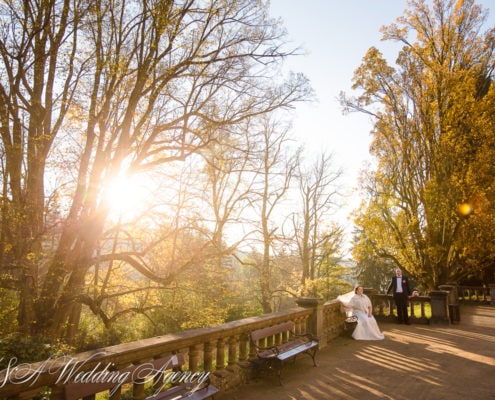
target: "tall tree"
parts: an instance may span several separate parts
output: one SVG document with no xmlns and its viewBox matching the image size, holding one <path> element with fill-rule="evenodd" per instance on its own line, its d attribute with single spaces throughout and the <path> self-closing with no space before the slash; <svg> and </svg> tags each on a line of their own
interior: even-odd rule
<svg viewBox="0 0 495 400">
<path fill-rule="evenodd" d="M 446 281 L 458 279 L 476 271 L 487 254 L 484 250 L 476 257 L 478 262 L 466 262 L 467 249 L 478 241 L 493 255 L 493 207 L 488 206 L 493 199 L 493 189 L 479 184 L 492 178 L 493 167 L 479 171 L 479 161 L 494 153 L 478 143 L 487 140 L 493 143 L 493 133 L 487 118 L 493 111 L 494 28 L 485 33 L 480 33 L 487 13 L 472 0 L 459 1 L 433 0 L 431 9 L 426 1 L 408 1 L 409 9 L 394 24 L 383 28 L 384 39 L 401 41 L 404 45 L 397 58 L 396 69 L 390 66 L 376 48 L 369 49 L 361 65 L 355 72 L 353 88 L 361 91 L 359 97 L 352 99 L 341 98 L 347 110 L 356 110 L 370 114 L 376 118 L 371 149 L 378 161 L 377 171 L 365 181 L 369 200 L 358 223 L 378 256 L 389 260 L 406 270 L 430 289 Z M 459 212 L 459 206 L 469 202 L 474 209 L 474 214 L 467 218 Z M 491 222 L 489 230 L 483 233 L 481 227 L 485 227 Z M 415 42 L 408 40 L 412 31 Z"/>
<path fill-rule="evenodd" d="M 211 241 L 218 250 L 218 262 L 221 263 L 222 257 L 231 253 L 236 247 L 239 242 L 243 241 L 245 235 L 239 227 L 248 225 L 250 221 L 245 216 L 247 210 L 251 205 L 254 196 L 251 192 L 259 172 L 258 154 L 255 149 L 259 146 L 260 136 L 256 131 L 258 124 L 254 121 L 249 119 L 222 133 L 215 144 L 201 152 L 204 162 L 204 187 L 200 188 L 201 192 L 201 202 L 206 205 L 212 216 L 212 230 L 213 234 Z M 235 236 L 231 233 L 228 248 L 226 244 L 226 234 L 229 227 L 236 231 Z"/>
<path fill-rule="evenodd" d="M 150 244 L 118 250 L 104 239 L 111 207 L 103 193 L 116 177 L 156 169 L 173 160 L 182 160 L 213 142 L 220 127 L 236 124 L 247 118 L 290 105 L 308 96 L 308 85 L 303 76 L 293 76 L 285 82 L 276 78 L 276 63 L 293 51 L 286 50 L 278 22 L 268 19 L 264 1 L 126 0 L 97 0 L 85 1 L 51 0 L 39 2 L 13 0 L 0 4 L 0 55 L 0 127 L 4 157 L 2 181 L 1 262 L 3 286 L 16 286 L 22 300 L 18 320 L 22 332 L 61 336 L 66 325 L 73 323 L 73 308 L 80 304 L 88 272 L 95 263 L 117 261 L 127 263 L 139 273 L 159 282 L 167 279 L 146 266 L 144 255 Z M 64 190 L 59 192 L 61 208 L 55 226 L 48 225 L 45 182 L 51 176 L 62 180 Z M 63 172 L 56 157 L 61 155 L 68 162 Z M 48 237 L 56 240 L 49 252 L 45 242 Z"/>
<path fill-rule="evenodd" d="M 277 221 L 277 209 L 282 205 L 288 191 L 299 161 L 299 150 L 291 154 L 289 144 L 290 140 L 289 133 L 289 128 L 265 117 L 260 130 L 262 138 L 258 151 L 258 159 L 260 171 L 254 190 L 256 194 L 255 204 L 257 215 L 259 219 L 258 228 L 262 248 L 261 255 L 261 265 L 259 265 L 259 283 L 261 294 L 261 304 L 264 313 L 270 313 L 273 309 L 272 299 L 273 293 L 274 246 L 282 233 L 278 232 L 280 221 Z"/>
<path fill-rule="evenodd" d="M 298 191 L 301 201 L 301 211 L 292 215 L 292 228 L 302 267 L 301 285 L 305 284 L 307 279 L 313 280 L 317 278 L 320 265 L 331 257 L 336 257 L 343 241 L 343 228 L 331 223 L 332 213 L 337 206 L 339 193 L 338 180 L 342 174 L 341 170 L 333 169 L 331 156 L 321 154 L 307 172 L 300 164 L 297 175 Z"/>
</svg>

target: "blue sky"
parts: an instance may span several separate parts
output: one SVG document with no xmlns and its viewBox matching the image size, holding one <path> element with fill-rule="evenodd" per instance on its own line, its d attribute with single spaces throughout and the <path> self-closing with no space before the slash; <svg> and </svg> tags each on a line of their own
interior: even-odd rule
<svg viewBox="0 0 495 400">
<path fill-rule="evenodd" d="M 302 72 L 309 78 L 318 98 L 318 103 L 297 105 L 293 127 L 293 135 L 305 145 L 310 154 L 326 151 L 333 154 L 335 166 L 344 169 L 343 183 L 348 193 L 353 193 L 359 169 L 363 167 L 363 162 L 370 161 L 368 151 L 370 140 L 371 121 L 365 115 L 353 113 L 344 116 L 337 99 L 341 90 L 351 94 L 350 86 L 354 70 L 360 65 L 362 58 L 370 47 L 376 46 L 392 63 L 401 45 L 396 42 L 381 42 L 380 26 L 393 24 L 408 6 L 405 0 L 300 0 L 271 0 L 271 16 L 282 19 L 293 45 L 300 45 L 307 51 L 307 55 L 291 58 L 285 67 L 295 72 Z M 340 216 L 339 221 L 347 226 L 348 233 L 352 228 L 352 223 L 346 219 L 352 209 L 358 205 L 360 199 L 354 194 L 348 198 Z M 488 25 L 493 26 L 495 22 L 495 5 L 492 1 L 485 0 L 476 2 L 490 9 Z"/>
</svg>

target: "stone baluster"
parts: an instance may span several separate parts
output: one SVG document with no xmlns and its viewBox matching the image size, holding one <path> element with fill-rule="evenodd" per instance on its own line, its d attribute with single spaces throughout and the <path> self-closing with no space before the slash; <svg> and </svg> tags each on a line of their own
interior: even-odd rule
<svg viewBox="0 0 495 400">
<path fill-rule="evenodd" d="M 275 344 L 275 340 L 273 336 L 269 336 L 271 337 L 266 338 L 266 344 L 265 344 L 267 347 L 272 346 Z"/>
<path fill-rule="evenodd" d="M 334 316 L 334 315 L 333 311 L 331 307 L 325 307 L 324 312 L 324 330 L 325 332 L 329 332 L 331 331 L 333 326 L 332 324 Z M 339 303 L 338 309 L 339 307 L 339 313 L 343 312 L 342 306 Z"/>
<path fill-rule="evenodd" d="M 308 319 L 306 315 L 302 317 L 297 318 L 294 320 L 295 324 L 295 334 L 299 335 L 304 334 L 307 332 Z"/>
<path fill-rule="evenodd" d="M 238 340 L 239 336 L 235 335 L 232 335 L 228 340 L 228 366 L 232 366 L 236 364 L 237 362 L 237 350 Z"/>
<path fill-rule="evenodd" d="M 489 284 L 488 287 L 489 287 L 490 299 L 490 304 L 495 305 L 495 284 Z"/>
<path fill-rule="evenodd" d="M 255 358 L 256 356 L 256 351 L 255 344 L 257 343 L 252 343 L 250 339 L 249 340 L 249 358 Z"/>
<path fill-rule="evenodd" d="M 217 370 L 221 370 L 225 368 L 225 340 L 224 338 L 220 338 L 217 342 L 217 347 L 216 364 L 216 368 Z"/>
<path fill-rule="evenodd" d="M 109 394 L 109 400 L 120 400 L 121 398 L 121 393 L 122 389 L 120 385 L 119 387 L 115 389 L 115 388 L 110 391 L 111 394 Z"/>
<path fill-rule="evenodd" d="M 248 358 L 248 349 L 249 337 L 247 333 L 243 333 L 240 337 L 239 348 L 239 361 L 246 361 Z"/>
<path fill-rule="evenodd" d="M 133 392 L 132 390 L 133 396 L 133 400 L 141 400 L 145 399 L 144 384 L 144 379 L 140 379 L 138 378 L 133 381 Z"/>
<path fill-rule="evenodd" d="M 198 371 L 199 358 L 201 345 L 197 344 L 189 347 L 189 363 L 188 367 L 190 371 L 194 372 Z"/>
<path fill-rule="evenodd" d="M 378 310 L 378 314 L 379 316 L 383 316 L 384 314 L 384 301 L 380 301 L 379 304 Z"/>
<path fill-rule="evenodd" d="M 410 316 L 411 318 L 415 318 L 415 316 L 414 301 L 412 300 L 409 301 L 410 305 Z"/>
<path fill-rule="evenodd" d="M 214 342 L 209 341 L 211 342 L 206 342 L 204 345 L 204 357 L 203 355 L 204 369 L 206 371 L 212 371 L 213 367 L 213 352 L 215 349 Z"/>
</svg>

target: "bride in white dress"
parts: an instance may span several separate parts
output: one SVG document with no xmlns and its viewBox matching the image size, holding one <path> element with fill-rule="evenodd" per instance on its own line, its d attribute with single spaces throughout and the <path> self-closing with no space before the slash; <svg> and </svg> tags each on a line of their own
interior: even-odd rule
<svg viewBox="0 0 495 400">
<path fill-rule="evenodd" d="M 337 297 L 338 300 L 343 304 L 345 308 L 352 311 L 352 314 L 358 318 L 358 322 L 352 334 L 352 337 L 357 340 L 383 340 L 385 336 L 380 330 L 374 317 L 372 314 L 372 306 L 371 301 L 368 296 L 363 293 L 363 287 L 359 285 L 355 289 L 354 291 Z"/>
</svg>

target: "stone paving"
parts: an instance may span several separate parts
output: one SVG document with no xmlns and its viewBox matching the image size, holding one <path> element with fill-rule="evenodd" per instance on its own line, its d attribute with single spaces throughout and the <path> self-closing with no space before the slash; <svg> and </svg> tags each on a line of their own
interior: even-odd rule
<svg viewBox="0 0 495 400">
<path fill-rule="evenodd" d="M 338 337 L 316 355 L 318 367 L 313 367 L 311 358 L 304 355 L 298 357 L 295 363 L 286 365 L 282 373 L 283 384 L 279 386 L 276 375 L 263 376 L 244 385 L 235 391 L 218 394 L 214 400 L 349 400 L 353 399 L 368 400 L 380 399 L 409 400 L 449 399 L 486 400 L 495 399 L 495 305 L 461 305 L 461 322 L 449 325 L 402 325 L 383 323 L 379 325 L 386 337 L 384 341 L 358 341 L 344 337 Z"/>
</svg>

